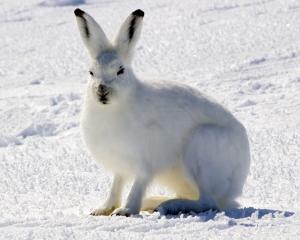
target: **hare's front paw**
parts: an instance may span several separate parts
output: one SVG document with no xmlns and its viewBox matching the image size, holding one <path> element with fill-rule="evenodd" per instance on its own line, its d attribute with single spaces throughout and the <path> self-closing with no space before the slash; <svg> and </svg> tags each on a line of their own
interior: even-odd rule
<svg viewBox="0 0 300 240">
<path fill-rule="evenodd" d="M 109 216 L 115 209 L 115 207 L 113 206 L 111 207 L 104 207 L 98 208 L 94 210 L 90 213 L 90 215 L 97 216 Z"/>
<path fill-rule="evenodd" d="M 124 216 L 129 217 L 129 216 L 138 214 L 140 212 L 132 210 L 128 208 L 118 208 L 114 210 L 111 215 L 114 216 L 114 215 L 117 216 Z"/>
</svg>

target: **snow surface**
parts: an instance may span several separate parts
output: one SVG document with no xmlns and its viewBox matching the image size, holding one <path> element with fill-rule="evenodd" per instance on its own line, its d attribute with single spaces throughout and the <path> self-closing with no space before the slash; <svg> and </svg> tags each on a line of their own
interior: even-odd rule
<svg viewBox="0 0 300 240">
<path fill-rule="evenodd" d="M 42 6 L 50 6 L 52 7 L 56 6 L 60 6 L 77 5 L 83 4 L 86 2 L 83 0 L 46 0 L 41 3 Z"/>
<path fill-rule="evenodd" d="M 76 1 L 1 0 L 0 5 L 0 215 L 0 239 L 218 239 L 300 239 L 300 81 L 300 2 L 289 0 L 194 0 L 184 1 L 178 0 Z M 79 36 L 73 13 L 74 7 L 61 5 L 76 5 L 81 2 L 87 3 L 78 6 L 95 16 L 109 36 L 113 37 L 121 23 L 131 11 L 141 7 L 146 13 L 142 37 L 137 48 L 133 67 L 139 76 L 182 81 L 195 86 L 225 105 L 244 123 L 250 136 L 252 159 L 251 170 L 240 201 L 245 208 L 227 213 L 206 212 L 196 215 L 162 216 L 144 213 L 134 217 L 89 217 L 90 210 L 100 205 L 107 195 L 110 187 L 111 175 L 91 159 L 82 145 L 79 132 L 79 116 L 86 82 L 89 58 Z M 166 189 L 155 185 L 150 187 L 149 194 L 170 194 Z"/>
</svg>

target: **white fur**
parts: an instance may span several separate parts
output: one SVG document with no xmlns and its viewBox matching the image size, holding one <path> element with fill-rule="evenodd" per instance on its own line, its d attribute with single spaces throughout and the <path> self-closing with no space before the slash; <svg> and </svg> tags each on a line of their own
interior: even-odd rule
<svg viewBox="0 0 300 240">
<path fill-rule="evenodd" d="M 111 213 L 121 215 L 137 214 L 143 207 L 142 200 L 147 187 L 152 180 L 156 180 L 174 190 L 179 199 L 165 200 L 146 201 L 144 208 L 156 208 L 163 213 L 176 213 L 180 211 L 202 211 L 209 208 L 224 209 L 236 207 L 235 199 L 240 195 L 249 170 L 250 158 L 249 148 L 247 135 L 244 127 L 230 112 L 220 105 L 202 94 L 196 89 L 182 84 L 171 82 L 147 82 L 137 79 L 130 67 L 132 51 L 140 32 L 142 17 L 130 15 L 122 26 L 118 37 L 116 46 L 112 47 L 106 42 L 106 38 L 97 36 L 97 40 L 104 38 L 105 46 L 101 43 L 97 49 L 95 42 L 84 41 L 89 51 L 98 51 L 91 54 L 93 63 L 91 69 L 95 75 L 89 80 L 81 120 L 82 136 L 93 158 L 115 174 L 114 182 L 110 196 L 102 208 L 96 210 L 91 214 L 98 215 L 106 215 Z M 108 104 L 103 104 L 98 100 L 96 92 L 99 83 L 113 88 Z M 121 191 L 124 183 L 127 178 L 134 178 L 134 183 L 124 206 L 120 208 Z M 136 22 L 138 30 L 134 35 L 132 42 L 125 41 L 128 31 L 128 25 L 132 17 L 137 17 Z M 125 66 L 125 74 L 116 75 L 120 65 Z M 89 21 L 90 17 L 85 12 L 87 27 L 95 21 Z M 77 17 L 80 29 L 82 26 L 82 17 Z M 81 30 L 83 40 L 85 34 Z M 102 34 L 102 30 L 97 31 Z"/>
</svg>

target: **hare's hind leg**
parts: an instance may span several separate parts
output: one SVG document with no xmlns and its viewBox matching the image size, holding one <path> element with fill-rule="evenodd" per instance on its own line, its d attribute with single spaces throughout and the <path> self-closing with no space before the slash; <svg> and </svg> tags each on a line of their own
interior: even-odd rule
<svg viewBox="0 0 300 240">
<path fill-rule="evenodd" d="M 216 210 L 217 208 L 215 202 L 203 191 L 196 190 L 197 186 L 193 184 L 191 180 L 184 175 L 169 175 L 167 183 L 173 183 L 169 185 L 170 189 L 174 190 L 176 194 L 176 198 L 171 199 L 164 201 L 159 204 L 155 210 L 159 212 L 160 214 L 165 215 L 176 215 L 179 213 L 188 213 L 192 212 L 197 213 L 203 212 L 211 209 Z M 170 177 L 173 176 L 173 178 Z"/>
<path fill-rule="evenodd" d="M 161 214 L 164 215 L 176 215 L 180 213 L 192 213 L 190 212 L 198 213 L 206 211 L 211 209 L 216 210 L 216 208 L 208 207 L 204 206 L 206 205 L 201 205 L 198 200 L 180 199 L 172 199 L 162 203 L 158 206 L 156 210 Z"/>
<path fill-rule="evenodd" d="M 164 214 L 177 214 L 180 212 L 202 212 L 210 209 L 219 210 L 235 209 L 238 205 L 235 199 L 240 195 L 248 172 L 250 157 L 247 136 L 244 130 L 238 126 L 233 128 L 231 127 L 222 127 L 214 125 L 205 124 L 200 126 L 192 133 L 191 137 L 187 143 L 183 158 L 183 163 L 187 178 L 182 175 L 179 179 L 176 174 L 170 175 L 177 178 L 172 183 L 176 183 L 177 194 L 179 198 L 164 202 L 158 206 L 158 211 Z M 190 199 L 185 193 L 186 191 L 181 182 L 191 182 L 186 179 L 194 179 L 194 186 L 198 187 L 200 197 L 197 199 Z"/>
<path fill-rule="evenodd" d="M 184 159 L 185 166 L 197 180 L 200 191 L 200 204 L 215 207 L 220 210 L 223 210 L 233 208 L 237 206 L 235 199 L 241 194 L 246 177 L 248 173 L 250 158 L 248 141 L 246 133 L 244 129 L 241 125 L 236 125 L 233 127 L 224 127 L 208 124 L 200 125 L 193 134 L 187 144 Z"/>
</svg>

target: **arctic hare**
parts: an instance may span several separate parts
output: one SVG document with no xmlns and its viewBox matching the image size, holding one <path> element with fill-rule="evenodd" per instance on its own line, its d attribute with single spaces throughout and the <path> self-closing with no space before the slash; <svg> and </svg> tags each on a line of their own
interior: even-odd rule
<svg viewBox="0 0 300 240">
<path fill-rule="evenodd" d="M 138 214 L 140 210 L 157 210 L 164 214 L 174 214 L 191 211 L 198 212 L 210 209 L 226 210 L 237 206 L 236 198 L 240 195 L 249 170 L 250 158 L 248 138 L 244 127 L 230 112 L 220 105 L 202 94 L 196 89 L 182 84 L 171 82 L 147 82 L 139 80 L 134 74 L 130 66 L 134 48 L 141 32 L 142 22 L 145 13 L 139 9 L 131 13 L 122 25 L 114 44 L 110 43 L 101 28 L 91 16 L 80 9 L 75 9 L 75 14 L 82 39 L 93 61 L 89 71 L 90 75 L 81 120 L 81 128 L 84 142 L 95 160 L 101 163 L 114 173 L 114 177 L 111 192 L 105 204 L 91 213 L 93 215 L 119 215 L 128 216 L 134 214 Z M 155 197 L 147 199 L 143 199 L 147 187 L 153 179 L 175 192 L 176 198 Z M 133 184 L 125 205 L 121 206 L 121 194 L 125 181 L 133 178 Z"/>
</svg>

